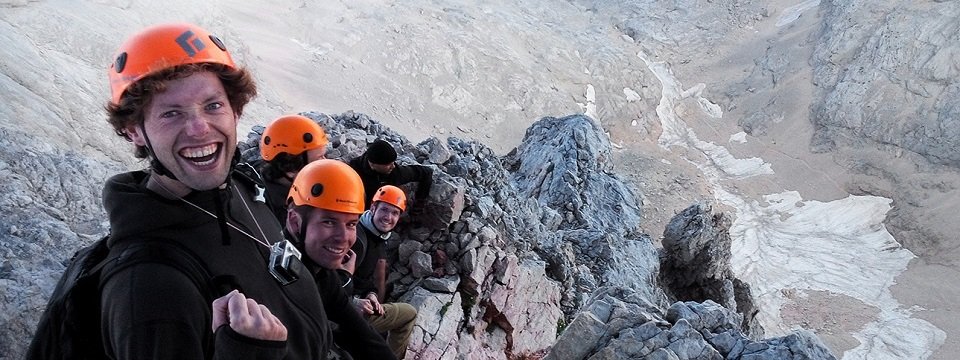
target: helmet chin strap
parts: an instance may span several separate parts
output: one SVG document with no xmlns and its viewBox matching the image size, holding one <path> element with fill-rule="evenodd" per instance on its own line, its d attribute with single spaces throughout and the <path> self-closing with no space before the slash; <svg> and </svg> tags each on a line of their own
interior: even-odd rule
<svg viewBox="0 0 960 360">
<path fill-rule="evenodd" d="M 282 231 L 286 239 L 290 240 L 293 245 L 304 254 L 306 254 L 305 240 L 306 236 L 306 230 L 307 224 L 301 220 L 301 223 L 297 233 L 292 233 L 289 228 L 286 224 L 282 224 Z M 305 256 L 308 258 L 310 256 Z"/>
<path fill-rule="evenodd" d="M 151 158 L 150 163 L 151 168 L 156 174 L 164 176 L 174 180 L 179 180 L 176 176 L 165 167 L 158 159 L 143 124 L 140 124 L 140 129 L 143 135 L 146 142 L 146 146 L 148 153 Z"/>
</svg>

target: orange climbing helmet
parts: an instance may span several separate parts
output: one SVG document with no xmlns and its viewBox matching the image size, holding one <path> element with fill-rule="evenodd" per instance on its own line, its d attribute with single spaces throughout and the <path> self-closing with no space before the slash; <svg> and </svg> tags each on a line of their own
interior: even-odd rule
<svg viewBox="0 0 960 360">
<path fill-rule="evenodd" d="M 297 206 L 305 205 L 325 210 L 355 214 L 362 214 L 364 210 L 364 189 L 362 181 L 358 174 L 347 164 L 337 160 L 327 159 L 321 159 L 308 164 L 301 169 L 294 180 L 288 196 L 288 204 L 291 200 Z"/>
<path fill-rule="evenodd" d="M 263 159 L 270 162 L 281 153 L 286 153 L 292 156 L 301 154 L 309 150 L 325 147 L 328 142 L 326 134 L 319 124 L 309 118 L 299 115 L 286 115 L 278 118 L 268 124 L 260 140 L 260 152 Z"/>
<path fill-rule="evenodd" d="M 222 41 L 202 28 L 195 25 L 183 23 L 153 25 L 131 36 L 120 46 L 108 71 L 113 104 L 119 104 L 123 94 L 132 84 L 156 72 L 179 65 L 199 63 L 210 63 L 221 64 L 231 68 L 236 68 L 235 64 Z"/>
<path fill-rule="evenodd" d="M 379 201 L 384 202 L 397 207 L 402 211 L 404 211 L 406 206 L 406 197 L 403 190 L 393 185 L 385 185 L 378 189 L 373 197 L 372 202 L 375 203 Z"/>
</svg>

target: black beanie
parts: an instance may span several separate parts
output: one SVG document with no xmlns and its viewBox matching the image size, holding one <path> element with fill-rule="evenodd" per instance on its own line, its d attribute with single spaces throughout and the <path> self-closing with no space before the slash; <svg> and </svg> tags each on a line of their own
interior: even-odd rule
<svg viewBox="0 0 960 360">
<path fill-rule="evenodd" d="M 397 154 L 395 150 L 388 142 L 379 139 L 370 144 L 366 152 L 367 160 L 374 164 L 378 164 L 382 165 L 391 163 L 395 161 L 397 157 Z"/>
</svg>

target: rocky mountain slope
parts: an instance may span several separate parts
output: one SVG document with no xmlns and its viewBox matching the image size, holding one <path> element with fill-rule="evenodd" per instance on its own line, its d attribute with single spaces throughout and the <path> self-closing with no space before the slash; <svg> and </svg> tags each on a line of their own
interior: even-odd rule
<svg viewBox="0 0 960 360">
<path fill-rule="evenodd" d="M 752 314 L 749 291 L 730 273 L 729 221 L 709 222 L 724 215 L 696 206 L 678 215 L 668 229 L 675 245 L 661 254 L 639 227 L 640 212 L 635 193 L 612 172 L 610 142 L 592 119 L 581 115 L 542 119 L 530 126 L 519 148 L 500 158 L 481 142 L 430 138 L 416 145 L 362 113 L 334 115 L 306 113 L 328 130 L 332 141 L 327 157 L 348 159 L 359 155 L 373 139 L 384 138 L 402 146 L 400 161 L 421 163 L 435 168 L 434 181 L 425 217 L 404 219 L 387 245 L 393 254 L 390 278 L 398 282 L 391 295 L 417 307 L 420 315 L 407 358 L 436 359 L 500 359 L 545 358 L 558 359 L 672 358 L 687 359 L 834 359 L 816 335 L 805 330 L 763 341 L 763 329 L 755 328 L 745 335 L 743 311 Z M 696 297 L 668 284 L 671 295 L 665 294 L 657 279 L 668 279 L 667 283 L 707 277 L 719 280 L 718 293 Z M 260 127 L 251 132 L 241 149 L 249 161 L 257 159 Z M 690 252 L 702 253 L 695 261 L 681 261 Z M 661 275 L 659 269 L 661 261 L 673 271 Z M 734 299 L 734 281 L 738 292 L 747 292 Z M 669 302 L 696 298 L 697 302 Z M 708 288 L 708 284 L 687 287 Z"/>
<path fill-rule="evenodd" d="M 708 283 L 711 294 L 743 294 L 728 274 L 750 286 L 756 316 L 751 319 L 770 336 L 786 335 L 796 327 L 811 328 L 838 356 L 853 359 L 898 357 L 948 359 L 960 351 L 955 301 L 960 295 L 960 224 L 953 217 L 960 209 L 960 178 L 957 167 L 958 1 L 878 2 L 819 0 L 654 1 L 538 0 L 476 4 L 461 1 L 189 2 L 94 1 L 0 1 L 0 182 L 0 305 L 1 309 L 0 357 L 15 356 L 66 258 L 79 246 L 107 231 L 98 198 L 103 181 L 110 174 L 136 167 L 127 145 L 111 134 L 101 110 L 107 91 L 103 72 L 113 49 L 126 35 L 146 25 L 166 21 L 192 21 L 214 30 L 256 75 L 261 92 L 241 121 L 243 130 L 285 113 L 314 109 L 335 113 L 355 108 L 417 142 L 435 135 L 423 148 L 484 149 L 481 157 L 514 175 L 492 172 L 501 179 L 465 176 L 480 166 L 447 169 L 451 177 L 484 182 L 517 183 L 514 190 L 544 203 L 539 221 L 525 224 L 559 231 L 539 244 L 519 248 L 519 254 L 534 253 L 549 265 L 543 271 L 560 285 L 561 312 L 595 303 L 567 284 L 588 288 L 602 281 L 641 285 L 647 278 L 603 270 L 602 247 L 583 254 L 563 243 L 609 243 L 607 233 L 572 228 L 572 223 L 609 229 L 610 223 L 574 206 L 610 211 L 615 198 L 571 197 L 570 207 L 540 189 L 547 185 L 583 192 L 592 188 L 533 166 L 563 161 L 547 158 L 522 161 L 506 152 L 518 148 L 529 124 L 545 116 L 585 113 L 597 121 L 613 147 L 596 168 L 617 173 L 633 193 L 638 212 L 619 210 L 627 224 L 624 233 L 646 234 L 655 246 L 670 247 L 663 230 L 675 216 L 693 203 L 712 204 L 712 213 L 728 216 L 730 240 L 730 275 L 721 266 L 698 277 L 691 290 Z M 464 211 L 466 218 L 497 216 L 494 192 L 479 197 L 483 216 Z M 458 248 L 493 237 L 490 229 L 471 237 L 458 228 Z M 509 239 L 533 236 L 519 224 Z M 593 174 L 576 179 L 611 185 Z M 472 185 L 453 180 L 448 189 L 468 189 Z M 629 259 L 649 270 L 657 262 Z M 618 318 L 598 311 L 600 322 Z M 433 232 L 416 234 L 424 245 Z M 712 300 L 729 308 L 728 296 Z M 440 139 L 457 136 L 456 147 Z"/>
</svg>

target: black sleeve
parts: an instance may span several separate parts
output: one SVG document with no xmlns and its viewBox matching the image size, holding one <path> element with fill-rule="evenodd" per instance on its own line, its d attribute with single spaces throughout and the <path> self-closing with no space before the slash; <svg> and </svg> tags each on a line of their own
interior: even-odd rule
<svg viewBox="0 0 960 360">
<path fill-rule="evenodd" d="M 274 341 L 254 339 L 247 337 L 236 332 L 228 325 L 223 325 L 215 332 L 216 343 L 224 349 L 217 351 L 215 359 L 246 360 L 269 359 L 279 359 L 286 355 L 286 341 Z"/>
<path fill-rule="evenodd" d="M 367 253 L 362 260 L 362 262 L 357 264 L 353 277 L 353 289 L 349 294 L 358 295 L 362 297 L 371 292 L 376 293 L 377 291 L 373 278 L 376 265 L 380 257 L 378 254 Z"/>
<path fill-rule="evenodd" d="M 334 337 L 335 342 L 342 348 L 348 351 L 356 359 L 397 359 L 387 345 L 383 337 L 378 334 L 351 304 L 348 296 L 343 290 L 338 275 L 331 270 L 323 270 L 317 277 L 318 287 L 320 291 L 325 310 L 330 320 L 336 322 L 339 326 L 339 331 L 335 332 Z"/>
<path fill-rule="evenodd" d="M 190 278 L 170 266 L 152 263 L 145 263 L 131 266 L 113 275 L 103 284 L 101 304 L 102 335 L 108 356 L 114 359 L 196 359 L 225 358 L 233 354 L 257 354 L 256 359 L 281 359 L 285 352 L 285 342 L 264 342 L 244 337 L 238 334 L 232 337 L 214 336 L 212 328 L 211 306 Z M 207 346 L 212 343 L 213 349 Z"/>
<path fill-rule="evenodd" d="M 411 182 L 418 182 L 418 184 L 415 195 L 417 199 L 426 199 L 429 195 L 430 190 L 432 186 L 433 171 L 431 168 L 421 165 L 404 165 L 396 167 L 392 174 L 394 175 L 393 184 L 398 185 L 405 184 Z"/>
<path fill-rule="evenodd" d="M 352 168 L 359 174 L 363 174 L 363 165 L 365 156 L 361 156 L 357 157 L 350 160 L 346 163 Z"/>
</svg>

